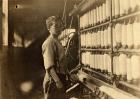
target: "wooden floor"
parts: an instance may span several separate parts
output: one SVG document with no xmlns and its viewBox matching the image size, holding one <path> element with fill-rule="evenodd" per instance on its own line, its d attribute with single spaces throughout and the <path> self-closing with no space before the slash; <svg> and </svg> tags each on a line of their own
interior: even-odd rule
<svg viewBox="0 0 140 99">
<path fill-rule="evenodd" d="M 39 50 L 37 49 L 31 48 L 27 49 L 19 48 L 14 48 L 2 47 L 4 48 L 0 48 L 0 85 L 1 83 L 0 90 L 0 99 L 43 99 L 42 87 L 42 83 L 44 75 L 44 68 L 42 64 L 43 64 L 42 59 L 42 57 Z M 31 81 L 33 84 L 34 85 L 33 88 L 29 94 L 23 94 L 21 90 L 20 89 L 21 84 L 26 81 Z"/>
</svg>

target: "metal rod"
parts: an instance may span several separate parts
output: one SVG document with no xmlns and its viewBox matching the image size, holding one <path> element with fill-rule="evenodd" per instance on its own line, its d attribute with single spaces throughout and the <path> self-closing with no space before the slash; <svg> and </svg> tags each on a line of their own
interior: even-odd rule
<svg viewBox="0 0 140 99">
<path fill-rule="evenodd" d="M 83 69 L 91 72 L 100 76 L 109 80 L 110 80 L 110 77 L 106 75 L 99 72 L 97 72 L 88 68 L 83 68 Z"/>
<path fill-rule="evenodd" d="M 111 33 L 111 75 L 113 75 L 113 31 L 112 18 L 113 20 L 112 11 L 112 0 L 110 0 L 110 9 L 111 7 L 110 12 L 110 21 Z"/>
<path fill-rule="evenodd" d="M 80 17 L 81 16 L 77 15 L 78 21 L 78 38 L 79 48 L 78 49 L 79 53 L 78 51 L 79 55 L 79 63 L 81 66 L 81 58 L 82 60 L 81 55 L 81 42 L 80 29 Z"/>
<path fill-rule="evenodd" d="M 106 83 L 103 81 L 92 76 L 87 74 L 88 73 L 86 73 L 82 71 L 79 73 L 85 75 L 86 78 L 87 76 L 87 80 L 90 79 L 95 82 L 95 84 L 99 85 L 99 87 L 104 85 L 107 86 L 112 87 L 110 84 Z"/>
<path fill-rule="evenodd" d="M 102 51 L 107 52 L 111 52 L 111 49 L 95 49 L 89 48 L 91 49 L 83 48 L 82 47 L 81 51 Z"/>
<path fill-rule="evenodd" d="M 123 20 L 129 18 L 139 15 L 140 15 L 140 11 L 136 12 L 123 16 L 116 19 L 111 20 L 114 22 L 115 22 Z"/>
<path fill-rule="evenodd" d="M 93 27 L 88 28 L 80 31 L 81 32 L 86 32 L 86 31 L 98 28 L 109 24 L 110 22 L 111 21 L 107 21 L 107 22 L 97 25 Z"/>
<path fill-rule="evenodd" d="M 129 54 L 135 55 L 134 54 L 136 55 L 140 55 L 140 50 L 136 50 L 128 49 L 117 49 L 119 50 L 115 49 L 114 48 L 114 53 L 118 53 L 119 52 Z"/>
<path fill-rule="evenodd" d="M 127 83 L 123 81 L 120 81 L 118 82 L 128 87 L 136 90 L 140 92 L 140 88 L 137 87 L 137 86 Z"/>
</svg>

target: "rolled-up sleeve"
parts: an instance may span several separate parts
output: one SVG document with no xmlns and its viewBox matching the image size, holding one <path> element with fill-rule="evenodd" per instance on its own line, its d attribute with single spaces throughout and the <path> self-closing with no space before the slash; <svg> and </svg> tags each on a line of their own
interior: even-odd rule
<svg viewBox="0 0 140 99">
<path fill-rule="evenodd" d="M 49 42 L 46 46 L 43 54 L 44 62 L 45 69 L 49 69 L 51 66 L 55 65 L 54 58 L 55 57 L 54 54 L 55 56 L 54 52 L 54 48 L 53 43 Z"/>
</svg>

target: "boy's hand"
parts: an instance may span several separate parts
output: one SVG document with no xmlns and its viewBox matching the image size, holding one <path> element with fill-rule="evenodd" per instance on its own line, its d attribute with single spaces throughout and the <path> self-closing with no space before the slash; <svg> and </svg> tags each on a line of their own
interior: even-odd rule
<svg viewBox="0 0 140 99">
<path fill-rule="evenodd" d="M 56 85 L 58 89 L 62 89 L 64 87 L 61 81 L 56 81 Z"/>
</svg>

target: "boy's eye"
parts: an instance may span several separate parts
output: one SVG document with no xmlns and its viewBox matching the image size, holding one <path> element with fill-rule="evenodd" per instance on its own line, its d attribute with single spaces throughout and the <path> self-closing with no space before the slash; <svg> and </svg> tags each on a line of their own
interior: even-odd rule
<svg viewBox="0 0 140 99">
<path fill-rule="evenodd" d="M 61 27 L 61 25 L 60 24 L 56 24 L 55 27 Z"/>
</svg>

